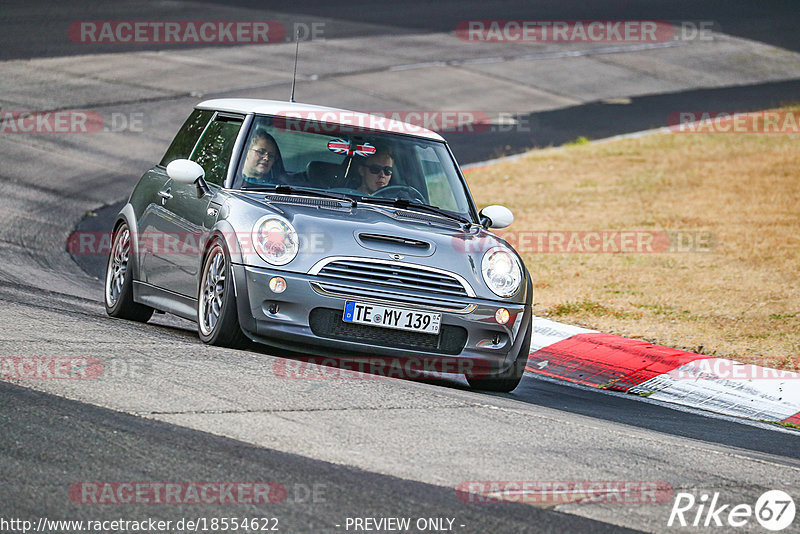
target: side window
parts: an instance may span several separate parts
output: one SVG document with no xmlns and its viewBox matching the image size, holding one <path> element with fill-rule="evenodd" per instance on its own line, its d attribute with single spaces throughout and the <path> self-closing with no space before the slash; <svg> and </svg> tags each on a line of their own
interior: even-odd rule
<svg viewBox="0 0 800 534">
<path fill-rule="evenodd" d="M 244 119 L 224 116 L 217 116 L 208 127 L 196 147 L 190 159 L 198 163 L 205 171 L 205 179 L 209 184 L 222 185 L 226 177 L 231 158 L 233 148 Z"/>
<path fill-rule="evenodd" d="M 177 159 L 187 159 L 190 155 L 205 127 L 213 114 L 213 111 L 196 109 L 191 114 L 177 134 L 161 161 L 160 165 L 164 166 Z"/>
</svg>

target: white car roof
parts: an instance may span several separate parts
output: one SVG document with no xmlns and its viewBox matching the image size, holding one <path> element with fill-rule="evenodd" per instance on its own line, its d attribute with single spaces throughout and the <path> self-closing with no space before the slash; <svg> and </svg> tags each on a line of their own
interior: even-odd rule
<svg viewBox="0 0 800 534">
<path fill-rule="evenodd" d="M 403 134 L 439 141 L 445 141 L 440 135 L 425 128 L 386 117 L 347 110 L 307 104 L 268 100 L 237 98 L 207 100 L 198 104 L 195 108 L 246 114 L 252 113 L 267 115 L 283 115 L 336 124 L 343 124 L 361 127 L 378 131 Z"/>
</svg>

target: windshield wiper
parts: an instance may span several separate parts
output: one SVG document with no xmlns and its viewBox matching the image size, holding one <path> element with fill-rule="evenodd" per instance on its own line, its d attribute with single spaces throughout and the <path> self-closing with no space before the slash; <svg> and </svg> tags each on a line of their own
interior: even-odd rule
<svg viewBox="0 0 800 534">
<path fill-rule="evenodd" d="M 349 196 L 340 193 L 328 192 L 315 189 L 285 185 L 277 185 L 273 186 L 252 188 L 247 188 L 246 190 L 265 192 L 273 192 L 279 194 L 285 194 L 289 195 L 298 194 L 302 194 L 311 196 L 341 200 L 350 203 L 351 207 L 356 207 L 357 203 L 355 199 Z"/>
<path fill-rule="evenodd" d="M 452 213 L 435 206 L 411 201 L 404 199 L 398 199 L 374 197 L 361 197 L 362 202 L 393 206 L 402 209 L 422 211 L 430 213 L 451 219 L 470 226 L 473 222 L 466 218 Z"/>
</svg>

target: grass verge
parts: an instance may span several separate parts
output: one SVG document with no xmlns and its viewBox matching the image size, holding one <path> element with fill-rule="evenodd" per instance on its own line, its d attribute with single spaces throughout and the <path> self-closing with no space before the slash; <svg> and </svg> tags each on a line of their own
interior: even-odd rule
<svg viewBox="0 0 800 534">
<path fill-rule="evenodd" d="M 472 193 L 482 204 L 505 204 L 515 213 L 515 222 L 504 234 L 523 256 L 536 284 L 534 313 L 563 322 L 679 348 L 780 369 L 800 371 L 800 134 L 744 134 L 658 133 L 637 138 L 591 144 L 573 143 L 562 148 L 533 151 L 524 157 L 473 170 L 467 176 Z M 602 233 L 637 232 L 631 243 L 645 239 L 629 252 L 614 251 L 615 245 L 593 253 Z"/>
</svg>

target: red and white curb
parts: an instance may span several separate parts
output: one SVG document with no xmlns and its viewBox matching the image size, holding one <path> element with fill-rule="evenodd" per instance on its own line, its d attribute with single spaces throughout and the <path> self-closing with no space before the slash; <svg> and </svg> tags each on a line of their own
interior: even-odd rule
<svg viewBox="0 0 800 534">
<path fill-rule="evenodd" d="M 702 409 L 736 417 L 795 424 L 800 425 L 800 374 L 772 369 L 670 348 L 559 323 L 535 316 L 531 350 L 526 368 L 529 372 L 598 388 L 632 393 L 663 401 Z M 505 162 L 527 157 L 527 152 L 461 166 L 465 173 L 500 162 Z M 655 133 L 672 131 L 667 126 L 591 141 L 598 143 L 641 137 Z M 566 149 L 561 146 L 536 150 L 539 153 Z"/>
<path fill-rule="evenodd" d="M 535 316 L 531 350 L 526 369 L 533 373 L 594 387 L 642 395 L 650 398 L 742 418 L 800 424 L 800 374 L 757 366 L 670 348 L 555 322 Z"/>
</svg>

